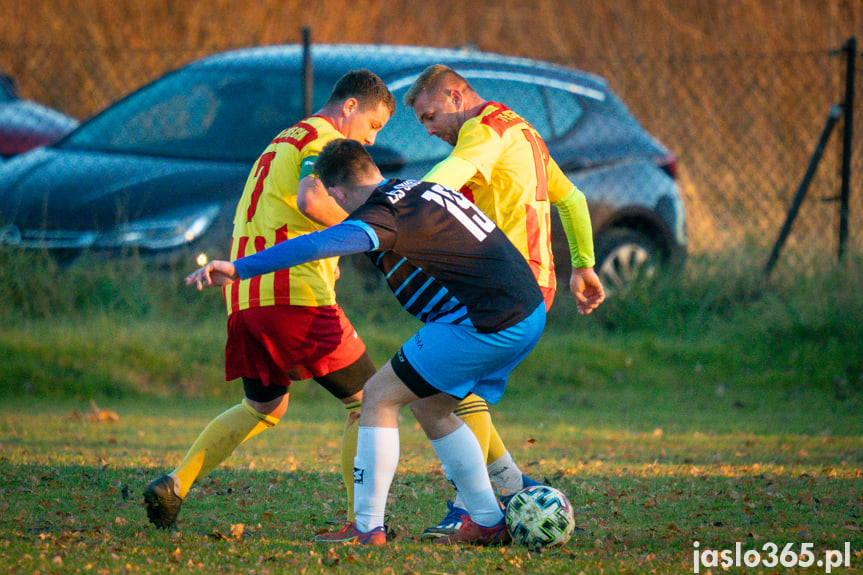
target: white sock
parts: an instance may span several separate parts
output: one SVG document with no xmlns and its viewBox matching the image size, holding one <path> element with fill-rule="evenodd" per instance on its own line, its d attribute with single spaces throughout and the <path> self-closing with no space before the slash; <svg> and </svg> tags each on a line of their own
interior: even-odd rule
<svg viewBox="0 0 863 575">
<path fill-rule="evenodd" d="M 384 525 L 384 519 L 387 496 L 397 467 L 399 456 L 399 428 L 358 427 L 358 435 L 357 454 L 354 460 L 354 508 L 356 516 L 355 523 L 358 530 L 365 532 Z"/>
<path fill-rule="evenodd" d="M 447 468 L 442 465 L 442 470 L 447 480 L 451 486 L 454 490 L 456 495 L 453 501 L 453 506 L 461 509 L 466 510 L 467 506 L 465 502 L 453 480 L 447 473 Z"/>
<path fill-rule="evenodd" d="M 465 425 L 461 425 L 457 430 L 446 436 L 431 442 L 434 449 L 441 461 L 446 475 L 457 485 L 458 494 L 464 501 L 472 520 L 480 526 L 490 527 L 496 525 L 504 518 L 493 490 L 485 465 L 483 453 L 473 432 Z"/>
<path fill-rule="evenodd" d="M 457 507 L 463 509 L 467 509 L 467 505 L 460 493 L 456 488 L 456 495 L 455 499 L 453 503 L 454 507 Z"/>
<path fill-rule="evenodd" d="M 488 472 L 491 480 L 502 495 L 511 495 L 523 488 L 523 476 L 521 471 L 514 462 L 510 453 L 507 451 L 503 456 L 488 466 Z"/>
</svg>

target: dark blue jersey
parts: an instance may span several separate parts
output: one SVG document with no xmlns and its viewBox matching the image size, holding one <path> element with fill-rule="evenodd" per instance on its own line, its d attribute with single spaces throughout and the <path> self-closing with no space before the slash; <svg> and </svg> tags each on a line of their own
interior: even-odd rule
<svg viewBox="0 0 863 575">
<path fill-rule="evenodd" d="M 237 273 L 243 279 L 323 258 L 366 252 L 375 266 L 383 272 L 390 287 L 404 308 L 422 321 L 474 326 L 480 332 L 492 333 L 506 329 L 526 318 L 543 302 L 541 291 L 525 259 L 500 229 L 478 208 L 460 193 L 428 182 L 389 180 L 377 187 L 366 202 L 341 223 L 330 228 L 296 237 L 234 262 Z"/>
<path fill-rule="evenodd" d="M 479 332 L 496 332 L 507 328 L 528 317 L 544 300 L 535 278 L 524 258 L 501 230 L 478 208 L 460 193 L 429 182 L 390 180 L 378 187 L 364 204 L 352 213 L 342 225 L 357 225 L 362 221 L 374 234 L 374 249 L 367 254 L 385 276 L 389 286 L 404 308 L 424 322 L 439 322 L 474 326 Z"/>
</svg>

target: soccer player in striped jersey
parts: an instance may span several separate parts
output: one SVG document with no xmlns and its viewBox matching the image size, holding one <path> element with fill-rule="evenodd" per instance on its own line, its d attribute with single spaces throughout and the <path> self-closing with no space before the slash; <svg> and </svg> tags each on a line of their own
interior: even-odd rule
<svg viewBox="0 0 863 575">
<path fill-rule="evenodd" d="M 585 197 L 568 179 L 550 155 L 542 138 L 527 121 L 503 104 L 484 100 L 461 75 L 445 65 L 432 65 L 422 72 L 405 94 L 404 103 L 411 108 L 430 136 L 437 136 L 454 147 L 450 155 L 434 167 L 423 179 L 460 191 L 470 199 L 502 229 L 528 262 L 543 292 L 546 309 L 550 308 L 557 288 L 550 234 L 550 204 L 557 206 L 570 248 L 572 272 L 569 284 L 580 314 L 588 314 L 604 300 L 604 292 L 600 281 L 593 269 L 594 259 L 591 223 Z M 518 470 L 491 422 L 487 405 L 480 397 L 468 396 L 456 411 L 474 430 L 486 455 L 490 474 L 502 491 L 509 495 L 534 482 Z M 459 493 L 441 523 L 425 530 L 422 536 L 432 538 L 448 534 L 458 529 L 466 516 Z"/>
<path fill-rule="evenodd" d="M 334 285 L 338 274 L 338 258 L 333 257 L 226 285 L 224 293 L 228 316 L 225 368 L 226 380 L 243 379 L 244 397 L 241 403 L 216 417 L 201 433 L 177 468 L 147 485 L 144 494 L 148 519 L 161 529 L 174 525 L 183 499 L 193 485 L 225 460 L 241 443 L 277 424 L 287 409 L 291 380 L 313 378 L 344 404 L 348 412 L 341 448 L 342 471 L 348 498 L 348 513 L 352 519 L 353 465 L 363 385 L 376 371 L 364 345 L 335 299 Z M 312 175 L 312 167 L 319 152 L 330 140 L 348 138 L 370 146 L 395 110 L 395 100 L 385 84 L 374 74 L 364 69 L 345 74 L 334 87 L 326 104 L 315 114 L 284 130 L 271 142 L 254 165 L 236 209 L 230 257 L 238 258 L 259 252 L 271 246 L 322 229 L 341 221 L 347 215 Z"/>
</svg>

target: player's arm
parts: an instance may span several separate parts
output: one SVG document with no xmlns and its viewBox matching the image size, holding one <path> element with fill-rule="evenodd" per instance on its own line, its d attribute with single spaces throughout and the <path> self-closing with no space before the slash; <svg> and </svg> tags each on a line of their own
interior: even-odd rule
<svg viewBox="0 0 863 575">
<path fill-rule="evenodd" d="M 459 133 L 458 140 L 449 156 L 434 166 L 430 172 L 422 180 L 440 184 L 450 189 L 459 190 L 478 174 L 486 181 L 490 179 L 493 168 L 504 149 L 504 141 L 496 131 L 483 124 L 476 119 L 472 119 L 465 123 Z"/>
<path fill-rule="evenodd" d="M 469 161 L 456 156 L 451 155 L 434 166 L 422 179 L 426 181 L 440 184 L 449 189 L 458 190 L 476 174 L 477 170 L 476 166 Z"/>
<path fill-rule="evenodd" d="M 304 157 L 300 164 L 299 181 L 296 198 L 297 208 L 304 216 L 321 225 L 327 227 L 335 225 L 343 221 L 348 215 L 335 201 L 328 193 L 318 178 L 313 175 L 313 167 L 317 157 L 316 153 Z"/>
<path fill-rule="evenodd" d="M 604 291 L 598 276 L 593 269 L 595 262 L 592 227 L 586 199 L 583 193 L 567 179 L 553 159 L 549 161 L 549 198 L 556 207 L 569 245 L 572 267 L 570 282 L 570 290 L 576 298 L 577 306 L 580 313 L 589 314 L 605 300 Z"/>
<path fill-rule="evenodd" d="M 327 227 L 333 226 L 343 221 L 348 215 L 328 193 L 318 178 L 309 175 L 302 178 L 299 183 L 296 199 L 299 211 L 306 217 L 317 223 Z"/>
<path fill-rule="evenodd" d="M 231 262 L 214 260 L 185 278 L 186 285 L 195 285 L 200 291 L 203 287 L 224 286 L 238 278 L 246 279 L 317 260 L 365 252 L 376 248 L 378 244 L 377 235 L 371 227 L 361 221 L 351 220 L 332 227 L 293 238 L 256 253 Z"/>
<path fill-rule="evenodd" d="M 556 202 L 553 202 L 558 210 L 563 228 L 570 248 L 571 263 L 574 268 L 592 267 L 595 263 L 592 229 L 589 213 L 585 196 L 576 186 L 572 185 L 568 194 Z"/>
</svg>

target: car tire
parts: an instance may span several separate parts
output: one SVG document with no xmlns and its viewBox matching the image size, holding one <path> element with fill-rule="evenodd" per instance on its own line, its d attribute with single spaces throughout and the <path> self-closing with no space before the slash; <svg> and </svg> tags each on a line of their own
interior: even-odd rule
<svg viewBox="0 0 863 575">
<path fill-rule="evenodd" d="M 653 278 L 662 262 L 662 253 L 659 247 L 651 237 L 637 230 L 626 228 L 611 228 L 596 238 L 595 249 L 596 263 L 595 268 L 608 296 L 622 292 L 639 280 Z"/>
</svg>

